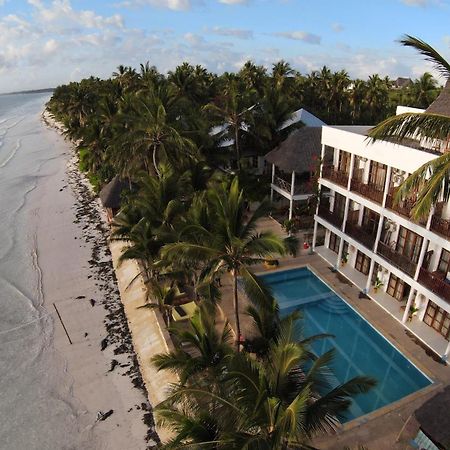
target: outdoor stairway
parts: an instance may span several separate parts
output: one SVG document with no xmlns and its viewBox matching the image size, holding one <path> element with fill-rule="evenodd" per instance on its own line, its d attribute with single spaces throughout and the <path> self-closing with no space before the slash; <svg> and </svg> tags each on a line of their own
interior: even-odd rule
<svg viewBox="0 0 450 450">
<path fill-rule="evenodd" d="M 331 291 L 326 298 L 322 301 L 317 304 L 323 311 L 330 312 L 334 314 L 340 315 L 348 313 L 349 309 L 347 305 L 333 293 Z"/>
</svg>

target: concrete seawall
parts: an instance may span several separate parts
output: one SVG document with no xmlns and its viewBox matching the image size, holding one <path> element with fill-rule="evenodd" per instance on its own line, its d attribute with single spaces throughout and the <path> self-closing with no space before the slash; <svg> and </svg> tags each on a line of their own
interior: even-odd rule
<svg viewBox="0 0 450 450">
<path fill-rule="evenodd" d="M 159 321 L 154 310 L 140 307 L 146 303 L 146 289 L 137 261 L 133 260 L 120 261 L 120 256 L 125 243 L 118 241 L 110 241 L 110 247 L 121 298 L 124 308 L 132 338 L 135 352 L 137 356 L 142 377 L 147 390 L 150 403 L 154 407 L 166 398 L 169 385 L 177 382 L 177 377 L 169 371 L 157 371 L 150 361 L 153 356 L 159 353 L 165 353 L 169 351 L 167 337 L 167 332 Z M 165 429 L 157 426 L 156 431 L 163 442 L 169 438 L 171 434 Z"/>
</svg>

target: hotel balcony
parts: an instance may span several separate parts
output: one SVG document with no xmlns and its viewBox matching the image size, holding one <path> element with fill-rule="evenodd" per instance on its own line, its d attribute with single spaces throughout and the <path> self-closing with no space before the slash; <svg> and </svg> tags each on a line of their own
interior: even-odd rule
<svg viewBox="0 0 450 450">
<path fill-rule="evenodd" d="M 430 225 L 431 230 L 440 235 L 447 238 L 450 238 L 450 220 L 441 218 L 439 215 L 433 215 L 431 221 L 431 227 Z"/>
<path fill-rule="evenodd" d="M 309 182 L 295 182 L 294 189 L 294 195 L 309 194 L 313 193 L 312 184 Z M 291 193 L 291 182 L 287 181 L 279 176 L 275 176 L 273 184 L 290 195 Z"/>
<path fill-rule="evenodd" d="M 398 253 L 387 245 L 380 241 L 378 245 L 377 253 L 393 265 L 399 269 L 406 273 L 412 277 L 414 277 L 417 265 L 411 259 L 406 256 L 402 254 Z"/>
<path fill-rule="evenodd" d="M 445 280 L 445 274 L 441 272 L 430 272 L 421 267 L 419 275 L 419 282 L 427 288 L 438 296 L 450 303 L 450 285 Z"/>
<path fill-rule="evenodd" d="M 325 220 L 339 229 L 341 229 L 343 221 L 343 216 L 334 212 L 330 211 L 327 206 L 321 205 L 319 207 L 318 215 Z"/>
<path fill-rule="evenodd" d="M 322 170 L 322 177 L 331 181 L 336 184 L 337 184 L 346 188 L 348 183 L 349 175 L 348 173 L 342 172 L 335 169 L 334 166 L 324 166 Z"/>
<path fill-rule="evenodd" d="M 352 237 L 360 243 L 372 251 L 376 239 L 376 235 L 370 230 L 360 226 L 354 224 L 347 221 L 345 228 L 345 233 Z"/>
<path fill-rule="evenodd" d="M 363 196 L 379 204 L 382 204 L 383 196 L 383 191 L 375 186 L 364 183 L 358 180 L 353 178 L 351 181 L 351 190 L 358 193 Z"/>
<path fill-rule="evenodd" d="M 408 219 L 408 220 L 412 220 L 410 216 L 411 216 L 411 211 L 415 205 L 415 201 L 411 199 L 402 200 L 396 204 L 394 200 L 396 193 L 396 189 L 391 188 L 387 196 L 386 201 L 386 207 L 391 210 Z M 416 222 L 426 227 L 427 219 L 428 218 L 424 218 Z"/>
</svg>

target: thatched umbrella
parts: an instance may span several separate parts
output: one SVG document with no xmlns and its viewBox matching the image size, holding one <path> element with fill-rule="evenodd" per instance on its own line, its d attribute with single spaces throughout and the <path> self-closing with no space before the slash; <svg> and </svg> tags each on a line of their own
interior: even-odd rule
<svg viewBox="0 0 450 450">
<path fill-rule="evenodd" d="M 445 449 L 450 449 L 450 386 L 446 386 L 446 388 L 435 395 L 415 411 L 414 416 L 419 423 L 421 429 L 426 435 L 430 439 L 440 448 Z"/>
<path fill-rule="evenodd" d="M 123 190 L 129 187 L 128 183 L 120 180 L 119 176 L 115 176 L 110 182 L 103 187 L 99 194 L 100 199 L 104 208 L 106 209 L 109 221 L 111 221 L 114 216 L 121 207 L 121 194 Z"/>
</svg>

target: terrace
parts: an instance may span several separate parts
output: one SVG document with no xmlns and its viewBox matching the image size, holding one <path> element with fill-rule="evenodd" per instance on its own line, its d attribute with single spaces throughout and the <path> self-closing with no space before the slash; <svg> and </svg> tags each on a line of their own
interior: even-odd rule
<svg viewBox="0 0 450 450">
<path fill-rule="evenodd" d="M 377 253 L 389 262 L 394 266 L 403 271 L 407 273 L 412 277 L 414 277 L 417 265 L 408 257 L 404 255 L 399 253 L 384 243 L 380 241 L 378 244 Z"/>
</svg>

